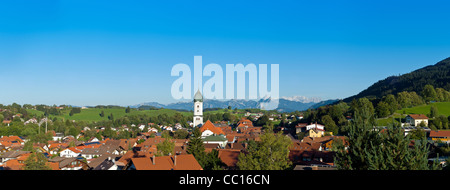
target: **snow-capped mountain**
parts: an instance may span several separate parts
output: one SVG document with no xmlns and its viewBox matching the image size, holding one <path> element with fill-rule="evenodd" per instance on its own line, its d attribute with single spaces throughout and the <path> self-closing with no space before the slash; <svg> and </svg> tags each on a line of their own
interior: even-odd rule
<svg viewBox="0 0 450 190">
<path fill-rule="evenodd" d="M 314 97 L 310 98 L 302 96 L 294 96 L 290 97 L 281 97 L 279 100 L 279 104 L 277 110 L 281 112 L 285 112 L 302 111 L 306 110 L 312 107 L 317 103 L 321 102 L 321 98 Z M 261 108 L 261 103 L 268 101 L 270 99 L 265 98 L 258 100 L 238 100 L 234 99 L 230 100 L 211 100 L 205 99 L 203 107 L 205 108 L 226 108 L 230 105 L 233 110 L 235 108 L 239 109 L 256 108 Z M 164 108 L 182 110 L 193 110 L 193 104 L 190 100 L 189 102 L 181 102 L 166 104 L 162 104 L 155 102 L 151 102 L 138 104 L 130 107 L 135 108 L 142 106 L 151 106 L 157 108 Z"/>
</svg>

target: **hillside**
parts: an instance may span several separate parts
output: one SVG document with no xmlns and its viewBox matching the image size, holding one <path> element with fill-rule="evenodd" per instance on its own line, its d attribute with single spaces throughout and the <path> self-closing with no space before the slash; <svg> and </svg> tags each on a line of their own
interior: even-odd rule
<svg viewBox="0 0 450 190">
<path fill-rule="evenodd" d="M 62 111 L 62 115 L 56 116 L 50 114 L 50 118 L 56 117 L 62 119 L 66 119 L 80 121 L 94 122 L 99 121 L 103 121 L 108 120 L 108 116 L 112 113 L 115 119 L 129 115 L 141 115 L 145 114 L 149 116 L 156 116 L 162 114 L 168 114 L 170 117 L 179 111 L 169 109 L 149 110 L 131 110 L 130 113 L 126 113 L 124 108 L 107 108 L 103 109 L 99 108 L 90 108 L 88 109 L 84 109 L 79 113 L 75 114 L 72 116 L 69 115 L 69 110 L 71 109 L 66 109 Z M 27 113 L 28 112 L 33 115 L 42 116 L 44 112 L 31 109 L 27 109 Z M 193 113 L 189 112 L 178 112 L 185 116 L 189 116 Z M 103 117 L 100 116 L 101 111 L 104 111 L 105 116 Z"/>
<path fill-rule="evenodd" d="M 409 108 L 404 108 L 400 110 L 395 111 L 395 113 L 387 118 L 383 118 L 377 119 L 378 125 L 383 126 L 385 126 L 392 122 L 392 118 L 394 118 L 396 122 L 397 121 L 404 120 L 405 117 L 409 114 L 420 114 L 429 115 L 431 106 L 435 106 L 438 110 L 439 111 L 439 115 L 444 115 L 445 117 L 449 117 L 450 115 L 450 102 L 435 102 L 433 103 L 427 104 L 413 107 Z"/>
<path fill-rule="evenodd" d="M 401 114 L 405 113 L 406 114 L 422 114 L 426 115 L 430 114 L 430 110 L 431 106 L 435 106 L 438 110 L 439 111 L 439 115 L 443 115 L 447 117 L 450 116 L 450 102 L 434 102 L 436 103 L 432 103 L 425 105 L 417 106 L 410 108 L 405 108 L 401 110 L 397 110 L 396 113 Z"/>
<path fill-rule="evenodd" d="M 450 91 L 450 57 L 449 57 L 433 65 L 428 66 L 400 76 L 391 76 L 377 82 L 372 85 L 358 94 L 344 99 L 344 102 L 349 102 L 355 99 L 364 97 L 375 98 L 381 98 L 388 94 L 396 94 L 403 91 L 414 91 L 418 93 L 422 91 L 424 86 L 427 84 L 433 85 L 436 88 L 443 88 Z"/>
</svg>

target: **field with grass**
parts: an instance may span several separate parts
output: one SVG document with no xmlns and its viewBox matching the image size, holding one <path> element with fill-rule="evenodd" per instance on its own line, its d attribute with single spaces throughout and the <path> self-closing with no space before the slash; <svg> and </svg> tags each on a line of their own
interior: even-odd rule
<svg viewBox="0 0 450 190">
<path fill-rule="evenodd" d="M 406 108 L 399 110 L 396 111 L 396 113 L 401 114 L 405 113 L 406 114 L 426 114 L 424 115 L 430 114 L 430 109 L 432 105 L 436 106 L 439 112 L 439 115 L 444 115 L 448 117 L 450 114 L 450 102 L 434 102 L 436 103 L 431 103 L 427 105 L 423 105 L 410 108 Z"/>
<path fill-rule="evenodd" d="M 185 116 L 192 116 L 192 112 L 181 112 L 174 110 L 169 109 L 151 110 L 136 110 L 132 109 L 129 114 L 125 112 L 125 108 L 89 108 L 87 109 L 82 109 L 80 113 L 75 114 L 71 116 L 69 115 L 70 109 L 61 110 L 62 115 L 52 115 L 48 116 L 51 118 L 55 117 L 66 120 L 69 119 L 69 120 L 82 121 L 93 122 L 107 120 L 109 115 L 113 114 L 114 120 L 128 115 L 138 115 L 157 116 L 161 114 L 167 114 L 171 116 L 178 112 Z M 27 108 L 27 112 L 32 115 L 42 116 L 44 112 L 36 110 L 28 109 Z M 100 114 L 103 110 L 104 114 L 104 117 L 101 117 Z"/>
<path fill-rule="evenodd" d="M 378 125 L 381 126 L 385 126 L 389 124 L 390 123 L 392 123 L 393 119 L 398 122 L 399 121 L 403 121 L 404 123 L 404 118 L 409 114 L 423 114 L 427 115 L 430 114 L 430 110 L 432 105 L 436 106 L 439 112 L 439 115 L 444 115 L 448 117 L 450 114 L 450 102 L 434 102 L 436 103 L 432 103 L 425 105 L 417 106 L 410 108 L 406 108 L 399 110 L 398 110 L 392 115 L 386 118 L 377 119 Z"/>
</svg>

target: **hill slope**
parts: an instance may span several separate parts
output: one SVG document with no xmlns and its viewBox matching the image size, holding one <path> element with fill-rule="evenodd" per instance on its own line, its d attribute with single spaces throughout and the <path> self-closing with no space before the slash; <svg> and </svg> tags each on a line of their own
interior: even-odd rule
<svg viewBox="0 0 450 190">
<path fill-rule="evenodd" d="M 392 76 L 385 79 L 377 82 L 371 86 L 364 90 L 358 94 L 344 99 L 345 102 L 349 102 L 356 98 L 369 97 L 380 98 L 388 94 L 395 94 L 399 92 L 406 91 L 414 91 L 418 93 L 422 91 L 424 86 L 427 84 L 433 85 L 436 88 L 443 88 L 450 91 L 450 57 L 443 60 L 434 65 L 427 66 L 423 68 L 414 71 L 400 76 Z"/>
</svg>

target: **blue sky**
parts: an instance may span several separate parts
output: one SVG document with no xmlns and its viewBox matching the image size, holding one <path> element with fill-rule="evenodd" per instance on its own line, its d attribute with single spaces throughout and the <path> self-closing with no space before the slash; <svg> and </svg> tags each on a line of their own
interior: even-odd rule
<svg viewBox="0 0 450 190">
<path fill-rule="evenodd" d="M 248 1 L 165 1 L 161 2 L 143 1 L 16 1 L 0 1 L 0 103 L 9 104 L 15 102 L 22 104 L 129 105 L 153 101 L 163 103 L 177 102 L 170 95 L 171 83 L 178 78 L 169 76 L 172 66 L 178 63 L 189 64 L 193 71 L 193 56 L 203 55 L 203 66 L 209 63 L 226 64 L 280 64 L 280 96 L 295 96 L 318 97 L 325 99 L 344 98 L 358 93 L 377 81 L 392 75 L 404 74 L 437 62 L 450 56 L 450 30 L 448 8 L 450 3 L 446 1 Z"/>
</svg>

